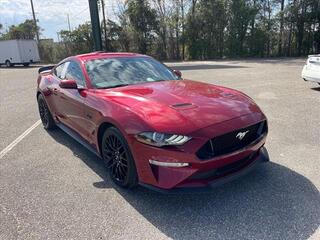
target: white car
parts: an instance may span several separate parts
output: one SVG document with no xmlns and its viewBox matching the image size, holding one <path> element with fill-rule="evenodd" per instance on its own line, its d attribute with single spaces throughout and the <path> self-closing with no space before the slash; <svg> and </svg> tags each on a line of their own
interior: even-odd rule
<svg viewBox="0 0 320 240">
<path fill-rule="evenodd" d="M 310 81 L 317 82 L 320 86 L 320 54 L 316 55 L 312 55 L 308 56 L 308 59 L 302 71 L 302 78 L 306 81 Z"/>
</svg>

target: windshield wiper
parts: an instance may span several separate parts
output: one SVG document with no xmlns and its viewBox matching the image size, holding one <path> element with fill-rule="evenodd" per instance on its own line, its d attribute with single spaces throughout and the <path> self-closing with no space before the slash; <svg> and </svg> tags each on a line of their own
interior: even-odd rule
<svg viewBox="0 0 320 240">
<path fill-rule="evenodd" d="M 98 88 L 101 89 L 106 89 L 120 87 L 127 86 L 130 84 L 116 84 L 118 85 L 114 85 L 105 87 Z"/>
</svg>

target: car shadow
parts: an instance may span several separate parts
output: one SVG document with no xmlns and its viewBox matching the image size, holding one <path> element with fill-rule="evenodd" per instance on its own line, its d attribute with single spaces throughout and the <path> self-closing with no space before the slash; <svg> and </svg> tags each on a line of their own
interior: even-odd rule
<svg viewBox="0 0 320 240">
<path fill-rule="evenodd" d="M 178 194 L 166 195 L 151 191 L 141 187 L 130 190 L 122 189 L 112 183 L 101 160 L 60 130 L 49 132 L 55 140 L 71 149 L 76 156 L 101 177 L 101 181 L 92 184 L 97 188 L 113 188 L 133 207 L 147 220 L 161 232 L 172 239 L 286 239 L 290 240 L 301 239 L 306 239 L 316 231 L 320 224 L 320 198 L 319 191 L 308 179 L 296 172 L 273 162 L 262 164 L 252 172 L 245 176 L 227 184 L 199 194 Z"/>
<path fill-rule="evenodd" d="M 311 88 L 312 90 L 316 91 L 320 91 L 320 87 L 315 87 Z"/>
<path fill-rule="evenodd" d="M 21 65 L 17 65 L 7 68 L 9 67 L 5 67 L 4 65 L 2 66 L 0 66 L 0 70 L 2 67 L 3 69 L 12 70 L 26 69 L 35 68 L 39 68 L 45 66 L 43 65 L 33 65 L 25 66 Z"/>
<path fill-rule="evenodd" d="M 223 65 L 219 65 L 201 64 L 196 64 L 194 65 L 168 65 L 171 69 L 183 71 L 194 70 L 201 70 L 218 69 L 225 69 L 242 68 L 247 68 L 249 67 L 241 66 Z"/>
<path fill-rule="evenodd" d="M 231 64 L 248 63 L 256 63 L 269 64 L 273 64 L 277 65 L 279 64 L 290 65 L 294 65 L 302 63 L 303 65 L 306 61 L 306 58 L 301 58 L 303 57 L 298 58 L 284 57 L 272 57 L 270 58 L 247 58 L 233 59 L 229 59 Z M 228 61 L 228 59 L 224 59 L 227 61 Z"/>
</svg>

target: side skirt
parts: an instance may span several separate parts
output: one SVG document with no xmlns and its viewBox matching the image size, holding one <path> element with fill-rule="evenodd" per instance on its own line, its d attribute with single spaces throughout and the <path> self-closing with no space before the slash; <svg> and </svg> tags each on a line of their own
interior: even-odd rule
<svg viewBox="0 0 320 240">
<path fill-rule="evenodd" d="M 88 150 L 93 153 L 101 159 L 101 157 L 99 153 L 97 152 L 95 148 L 94 148 L 84 139 L 76 132 L 70 128 L 65 125 L 61 123 L 56 123 L 57 126 L 63 131 L 79 143 L 83 146 Z"/>
</svg>

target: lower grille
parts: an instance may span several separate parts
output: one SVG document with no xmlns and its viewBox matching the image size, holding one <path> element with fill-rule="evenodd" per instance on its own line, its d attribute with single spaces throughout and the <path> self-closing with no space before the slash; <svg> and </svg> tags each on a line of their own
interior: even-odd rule
<svg viewBox="0 0 320 240">
<path fill-rule="evenodd" d="M 230 153 L 243 148 L 249 145 L 267 133 L 267 121 L 263 121 L 245 128 L 239 129 L 220 136 L 214 138 L 209 140 L 205 145 L 198 150 L 196 154 L 199 159 L 205 160 L 222 155 Z"/>
<path fill-rule="evenodd" d="M 251 163 L 253 162 L 254 158 L 256 155 L 256 153 L 253 153 L 247 157 L 227 165 L 205 172 L 199 173 L 191 177 L 190 179 L 196 180 L 200 180 L 207 179 L 216 178 L 228 175 L 229 174 L 236 172 L 247 166 Z"/>
</svg>

